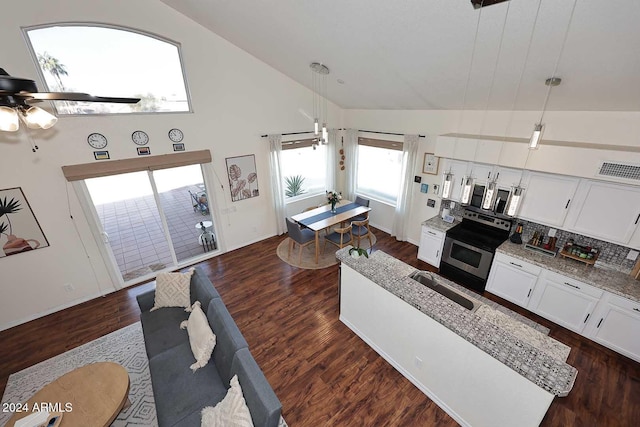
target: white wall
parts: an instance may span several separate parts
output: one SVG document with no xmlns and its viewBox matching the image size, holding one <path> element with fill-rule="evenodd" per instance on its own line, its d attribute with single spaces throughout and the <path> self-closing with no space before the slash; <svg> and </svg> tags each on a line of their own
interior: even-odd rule
<svg viewBox="0 0 640 427">
<path fill-rule="evenodd" d="M 312 96 L 309 90 L 156 0 L 138 0 L 129 2 L 66 0 L 56 1 L 34 0 L 26 2 L 15 2 L 0 17 L 0 37 L 3 41 L 3 67 L 12 75 L 36 79 L 36 69 L 25 44 L 21 27 L 57 22 L 99 22 L 130 27 L 157 34 L 180 43 L 192 100 L 193 113 L 162 115 L 144 115 L 109 117 L 62 117 L 53 129 L 33 133 L 40 150 L 34 155 L 23 131 L 14 134 L 0 132 L 0 188 L 21 187 L 50 243 L 50 247 L 0 259 L 2 298 L 0 305 L 0 330 L 114 290 L 73 190 L 62 177 L 61 166 L 95 161 L 86 140 L 88 133 L 101 132 L 109 139 L 108 149 L 113 160 L 136 156 L 135 147 L 129 138 L 132 130 L 141 129 L 149 133 L 151 154 L 171 153 L 167 131 L 176 126 L 184 131 L 187 150 L 210 149 L 213 156 L 213 168 L 225 187 L 213 186 L 217 203 L 220 231 L 227 249 L 240 247 L 275 234 L 275 222 L 271 200 L 268 160 L 268 143 L 260 134 L 307 130 L 313 127 L 303 112 L 309 113 L 312 106 Z M 260 193 L 259 197 L 231 203 L 225 169 L 225 157 L 255 154 Z M 340 126 L 341 110 L 329 104 L 329 123 Z M 68 294 L 62 289 L 65 283 L 72 283 L 76 289 Z M 235 206 L 235 212 L 223 216 L 220 211 L 229 206 Z M 209 182 L 219 184 L 216 176 L 207 176 Z M 75 223 L 70 218 L 66 193 Z"/>
<path fill-rule="evenodd" d="M 439 210 L 441 198 L 433 193 L 433 184 L 440 184 L 441 176 L 422 174 L 422 160 L 425 152 L 434 152 L 437 135 L 448 133 L 459 133 L 511 137 L 529 138 L 535 122 L 539 120 L 540 112 L 531 111 L 521 112 L 495 111 L 445 111 L 429 110 L 411 111 L 389 110 L 344 110 L 344 123 L 346 128 L 425 135 L 421 140 L 415 174 L 422 176 L 422 182 L 429 184 L 429 193 L 421 194 L 419 184 L 413 184 L 413 203 L 410 220 L 409 241 L 418 245 L 420 236 L 420 223 L 436 215 Z M 546 112 L 544 139 L 636 147 L 640 146 L 640 112 Z M 568 165 L 575 170 L 564 172 L 570 174 L 582 165 L 580 156 L 575 156 L 575 150 L 554 149 L 552 159 L 547 158 L 546 154 L 541 148 L 532 157 L 530 163 L 532 169 L 550 171 L 563 165 Z M 393 209 L 374 209 L 371 215 L 373 223 L 383 229 L 390 229 L 393 222 Z M 623 152 L 610 153 L 610 159 L 620 159 L 626 157 Z M 426 207 L 429 198 L 436 200 L 435 208 Z M 636 158 L 636 163 L 640 163 L 640 155 L 634 154 L 626 159 Z M 585 155 L 592 150 L 584 150 Z"/>
</svg>

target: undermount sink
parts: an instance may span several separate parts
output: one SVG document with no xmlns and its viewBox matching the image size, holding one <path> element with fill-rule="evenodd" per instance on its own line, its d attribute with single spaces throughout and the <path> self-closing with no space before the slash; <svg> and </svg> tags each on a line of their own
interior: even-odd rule
<svg viewBox="0 0 640 427">
<path fill-rule="evenodd" d="M 473 312 L 479 307 L 479 304 L 466 297 L 450 287 L 440 283 L 436 282 L 430 274 L 426 272 L 417 270 L 408 277 L 431 289 L 452 301 Z"/>
</svg>

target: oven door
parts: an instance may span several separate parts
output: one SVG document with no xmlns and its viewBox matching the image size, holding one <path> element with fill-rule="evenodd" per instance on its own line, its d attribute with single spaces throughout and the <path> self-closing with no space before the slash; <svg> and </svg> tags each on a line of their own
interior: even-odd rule
<svg viewBox="0 0 640 427">
<path fill-rule="evenodd" d="M 484 280 L 487 279 L 493 257 L 493 253 L 473 246 L 451 238 L 446 236 L 441 261 L 471 274 Z"/>
</svg>

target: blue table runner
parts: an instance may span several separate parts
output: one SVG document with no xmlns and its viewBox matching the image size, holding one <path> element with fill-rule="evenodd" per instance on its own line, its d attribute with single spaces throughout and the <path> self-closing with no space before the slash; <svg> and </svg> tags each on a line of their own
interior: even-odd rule
<svg viewBox="0 0 640 427">
<path fill-rule="evenodd" d="M 361 206 L 355 203 L 352 203 L 336 208 L 336 212 L 332 213 L 331 211 L 327 211 L 299 221 L 298 222 L 306 226 L 309 226 L 314 223 L 325 219 L 333 216 L 356 208 Z"/>
</svg>

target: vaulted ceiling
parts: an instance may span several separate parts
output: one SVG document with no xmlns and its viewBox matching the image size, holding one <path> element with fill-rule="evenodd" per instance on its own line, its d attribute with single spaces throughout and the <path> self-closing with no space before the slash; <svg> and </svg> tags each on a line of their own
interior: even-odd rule
<svg viewBox="0 0 640 427">
<path fill-rule="evenodd" d="M 562 78 L 562 84 L 551 90 L 547 110 L 602 111 L 640 111 L 640 0 L 574 0 L 555 0 L 512 0 L 475 10 L 469 0 L 189 0 L 161 0 L 166 4 L 187 16 L 295 80 L 311 89 L 310 63 L 315 61 L 325 63 L 331 70 L 327 80 L 327 97 L 341 107 L 352 109 L 441 109 L 542 110 L 546 93 L 545 79 L 554 75 Z"/>
</svg>

